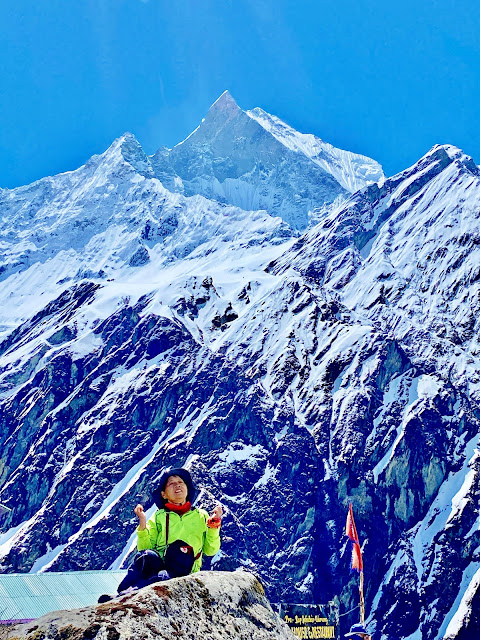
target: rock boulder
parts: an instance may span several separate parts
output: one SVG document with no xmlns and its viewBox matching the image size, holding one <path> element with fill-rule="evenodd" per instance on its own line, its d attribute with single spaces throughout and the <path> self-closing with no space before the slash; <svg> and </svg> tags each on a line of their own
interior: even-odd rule
<svg viewBox="0 0 480 640">
<path fill-rule="evenodd" d="M 233 638 L 240 640 L 292 640 L 293 636 L 288 627 L 272 609 L 258 580 L 253 575 L 243 571 L 231 572 L 210 571 L 195 574 L 146 587 L 133 594 L 117 598 L 107 603 L 75 610 L 53 612 L 27 624 L 17 625 L 10 629 L 7 637 L 11 640 L 25 638 L 32 640 L 146 640 L 155 638 L 209 640 Z"/>
</svg>

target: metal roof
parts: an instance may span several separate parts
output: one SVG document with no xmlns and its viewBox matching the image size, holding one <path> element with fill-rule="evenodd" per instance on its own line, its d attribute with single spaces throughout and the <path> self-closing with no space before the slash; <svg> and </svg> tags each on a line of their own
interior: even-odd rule
<svg viewBox="0 0 480 640">
<path fill-rule="evenodd" d="M 126 571 L 114 570 L 116 571 L 90 571 L 50 572 L 34 574 L 0 574 L 0 622 L 19 620 L 29 620 L 37 618 L 47 613 L 58 610 L 78 608 L 96 604 L 99 596 L 105 593 L 115 593 L 121 580 L 125 575 Z"/>
</svg>

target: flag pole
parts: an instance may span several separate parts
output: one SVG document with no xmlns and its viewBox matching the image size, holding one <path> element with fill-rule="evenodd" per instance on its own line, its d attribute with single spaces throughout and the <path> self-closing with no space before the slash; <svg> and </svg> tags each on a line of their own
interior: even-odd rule
<svg viewBox="0 0 480 640">
<path fill-rule="evenodd" d="M 352 503 L 349 503 L 345 533 L 348 536 L 352 543 L 352 558 L 351 569 L 359 572 L 359 598 L 360 620 L 361 624 L 365 624 L 365 612 L 364 589 L 364 582 L 363 561 L 359 538 L 355 524 L 353 512 Z"/>
<path fill-rule="evenodd" d="M 360 594 L 360 621 L 364 626 L 365 620 L 365 613 L 364 590 L 364 574 L 363 569 L 360 573 L 359 596 Z"/>
</svg>

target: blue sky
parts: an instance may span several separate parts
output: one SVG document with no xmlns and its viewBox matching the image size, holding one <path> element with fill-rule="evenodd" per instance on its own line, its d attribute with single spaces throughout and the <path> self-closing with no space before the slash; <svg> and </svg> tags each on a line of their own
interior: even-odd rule
<svg viewBox="0 0 480 640">
<path fill-rule="evenodd" d="M 18 0 L 0 4 L 0 187 L 12 187 L 80 166 L 94 153 L 101 153 L 125 130 L 134 133 L 148 154 L 162 145 L 172 146 L 183 139 L 196 127 L 210 106 L 226 88 L 244 110 L 259 106 L 303 132 L 314 133 L 333 145 L 370 156 L 381 163 L 387 176 L 408 167 L 436 143 L 449 143 L 460 147 L 480 163 L 480 5 L 470 0 L 404 0 L 400 3 L 381 3 L 376 0 L 275 0 Z"/>
</svg>

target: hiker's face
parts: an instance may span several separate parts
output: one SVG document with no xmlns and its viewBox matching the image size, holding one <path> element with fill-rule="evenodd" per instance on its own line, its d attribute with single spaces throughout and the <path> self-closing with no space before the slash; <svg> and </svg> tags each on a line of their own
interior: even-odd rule
<svg viewBox="0 0 480 640">
<path fill-rule="evenodd" d="M 182 505 L 186 502 L 188 490 L 186 485 L 184 481 L 178 476 L 172 476 L 168 478 L 165 488 L 161 493 L 163 499 L 174 504 Z"/>
</svg>

